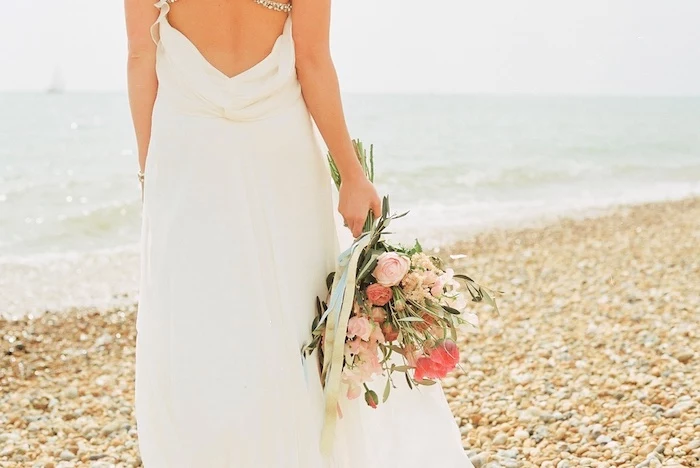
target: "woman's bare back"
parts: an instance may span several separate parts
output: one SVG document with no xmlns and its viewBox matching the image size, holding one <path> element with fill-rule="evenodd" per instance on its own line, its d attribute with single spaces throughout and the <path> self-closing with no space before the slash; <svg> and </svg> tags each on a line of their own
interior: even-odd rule
<svg viewBox="0 0 700 468">
<path fill-rule="evenodd" d="M 173 4 L 167 19 L 173 27 L 178 30 L 192 42 L 206 60 L 225 75 L 231 77 L 238 75 L 258 63 L 270 53 L 275 42 L 282 32 L 288 13 L 270 10 L 258 4 L 253 0 L 179 0 Z"/>
</svg>

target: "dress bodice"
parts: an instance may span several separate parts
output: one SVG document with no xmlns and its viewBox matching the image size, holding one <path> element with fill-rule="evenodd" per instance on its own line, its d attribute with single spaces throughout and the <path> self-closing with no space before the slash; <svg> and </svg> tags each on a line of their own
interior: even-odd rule
<svg viewBox="0 0 700 468">
<path fill-rule="evenodd" d="M 229 77 L 211 64 L 184 34 L 170 25 L 167 17 L 171 3 L 178 0 L 161 0 L 154 5 L 160 9 L 160 15 L 151 30 L 152 36 L 157 45 L 157 61 L 156 66 L 159 82 L 159 96 L 167 97 L 174 105 L 185 106 L 193 113 L 201 113 L 241 121 L 258 120 L 286 107 L 300 98 L 301 92 L 296 74 L 294 45 L 291 30 L 292 26 L 291 15 L 287 17 L 282 34 L 276 40 L 270 53 L 254 66 L 235 76 Z"/>
</svg>

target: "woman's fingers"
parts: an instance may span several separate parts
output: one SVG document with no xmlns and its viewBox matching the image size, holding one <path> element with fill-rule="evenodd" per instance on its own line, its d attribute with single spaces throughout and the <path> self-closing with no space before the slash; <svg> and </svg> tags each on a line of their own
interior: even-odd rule
<svg viewBox="0 0 700 468">
<path fill-rule="evenodd" d="M 357 238 L 358 237 L 362 234 L 363 222 L 359 221 L 358 218 L 354 218 L 351 222 L 350 226 L 349 226 L 352 233 L 353 237 Z"/>
<path fill-rule="evenodd" d="M 372 204 L 371 209 L 373 213 L 375 218 L 379 218 L 381 216 L 382 210 L 382 205 L 380 200 L 379 197 L 375 197 L 375 198 Z"/>
</svg>

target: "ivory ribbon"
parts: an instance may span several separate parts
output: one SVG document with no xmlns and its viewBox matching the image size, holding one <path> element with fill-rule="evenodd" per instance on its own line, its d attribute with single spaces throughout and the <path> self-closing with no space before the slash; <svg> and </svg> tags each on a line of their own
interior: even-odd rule
<svg viewBox="0 0 700 468">
<path fill-rule="evenodd" d="M 345 251 L 338 257 L 338 267 L 333 281 L 328 309 L 324 315 L 327 317 L 323 351 L 324 357 L 321 378 L 325 381 L 324 390 L 325 401 L 324 422 L 321 437 L 321 453 L 329 456 L 333 447 L 335 430 L 338 417 L 338 406 L 344 357 L 344 349 L 348 323 L 353 306 L 356 289 L 357 265 L 360 255 L 371 240 L 369 233 L 364 233 Z"/>
</svg>

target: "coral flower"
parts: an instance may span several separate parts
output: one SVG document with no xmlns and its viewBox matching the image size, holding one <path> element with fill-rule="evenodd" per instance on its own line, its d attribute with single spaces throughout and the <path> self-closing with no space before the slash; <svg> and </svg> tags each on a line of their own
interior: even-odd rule
<svg viewBox="0 0 700 468">
<path fill-rule="evenodd" d="M 373 283 L 367 287 L 366 291 L 367 297 L 370 303 L 376 306 L 384 306 L 392 299 L 393 295 L 392 291 L 390 288 L 377 283 Z"/>
</svg>

